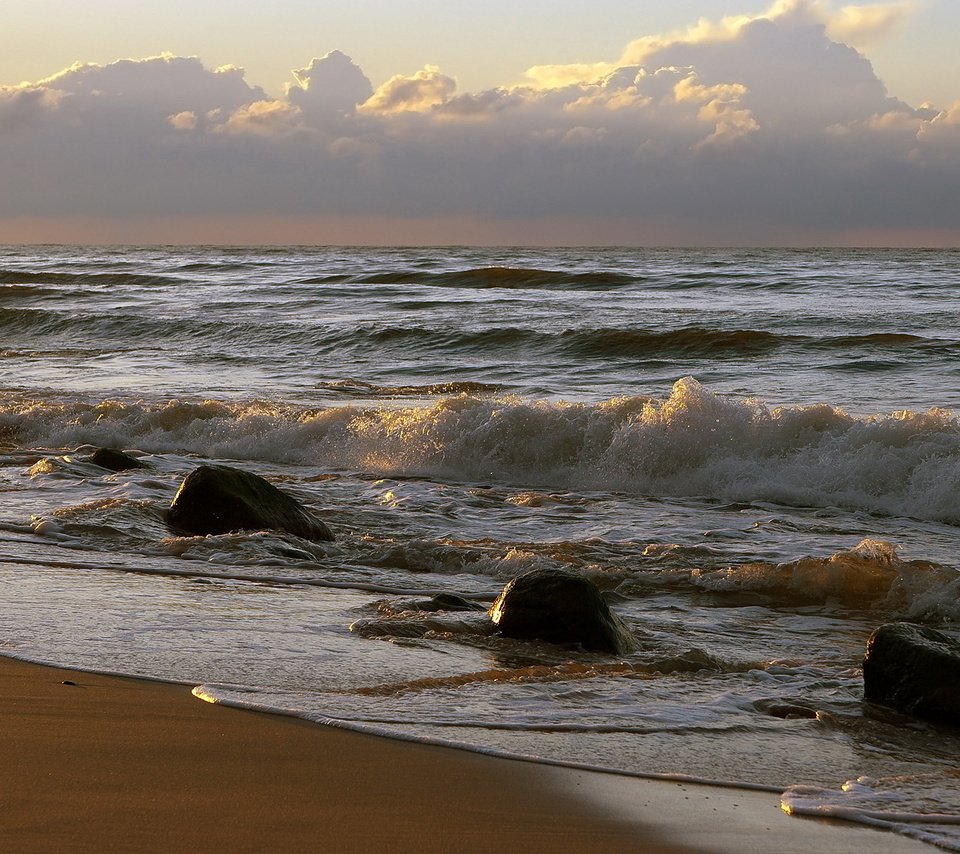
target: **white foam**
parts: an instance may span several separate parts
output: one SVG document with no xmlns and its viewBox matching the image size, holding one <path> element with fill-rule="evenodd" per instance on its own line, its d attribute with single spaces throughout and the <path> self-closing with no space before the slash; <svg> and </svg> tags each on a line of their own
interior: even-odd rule
<svg viewBox="0 0 960 854">
<path fill-rule="evenodd" d="M 277 704 L 275 696 L 224 685 L 198 685 L 193 690 L 193 695 L 207 702 L 238 708 L 302 718 L 323 725 L 414 743 L 450 747 L 492 756 L 536 763 L 541 765 L 596 772 L 617 777 L 707 785 L 734 790 L 748 790 L 780 794 L 782 810 L 790 815 L 837 819 L 864 826 L 890 831 L 952 851 L 960 851 L 960 815 L 929 812 L 912 812 L 895 809 L 898 804 L 909 803 L 914 793 L 902 777 L 895 780 L 896 788 L 885 792 L 866 777 L 846 784 L 838 792 L 811 786 L 795 786 L 789 788 L 703 777 L 689 774 L 628 771 L 596 764 L 569 761 L 486 746 L 467 741 L 442 738 L 435 735 L 423 735 L 384 726 L 380 722 L 367 720 L 360 721 L 309 712 Z M 932 794 L 934 802 L 950 802 L 958 794 L 940 791 Z M 878 800 L 885 803 L 885 809 L 871 809 L 866 804 Z M 588 726 L 576 732 L 590 731 Z M 504 722 L 501 726 L 509 728 L 511 724 Z"/>
<path fill-rule="evenodd" d="M 425 406 L 402 408 L 335 407 L 310 410 L 266 402 L 168 401 L 36 402 L 8 394 L 0 403 L 0 429 L 15 435 L 19 444 L 62 448 L 84 444 L 135 447 L 149 453 L 194 453 L 209 457 L 300 463 L 331 469 L 398 475 L 421 475 L 471 481 L 495 480 L 558 489 L 570 488 L 820 507 L 834 506 L 960 524 L 960 421 L 946 410 L 906 411 L 858 419 L 826 404 L 770 409 L 755 400 L 733 400 L 717 396 L 691 378 L 677 380 L 669 397 L 661 401 L 643 397 L 620 397 L 597 404 L 572 404 L 504 398 L 450 397 Z"/>
<path fill-rule="evenodd" d="M 839 819 L 888 830 L 953 851 L 960 851 L 960 814 L 913 810 L 908 807 L 926 801 L 939 804 L 958 803 L 958 791 L 946 791 L 943 787 L 943 775 L 938 775 L 932 792 L 920 777 L 913 779 L 901 777 L 886 782 L 894 786 L 886 789 L 883 781 L 862 777 L 844 784 L 837 791 L 813 786 L 795 786 L 786 790 L 781 797 L 781 808 L 789 814 Z"/>
<path fill-rule="evenodd" d="M 825 557 L 805 557 L 786 563 L 750 563 L 719 569 L 692 569 L 689 573 L 690 581 L 697 587 L 716 592 L 751 591 L 762 592 L 785 603 L 822 602 L 830 601 L 853 607 L 876 607 L 909 618 L 960 620 L 960 572 L 922 560 L 904 561 L 897 555 L 897 546 L 885 541 L 865 538 L 853 548 Z"/>
<path fill-rule="evenodd" d="M 63 534 L 62 526 L 54 520 L 46 518 L 39 518 L 35 517 L 31 520 L 32 528 L 32 533 L 38 536 L 47 536 L 56 537 Z"/>
</svg>

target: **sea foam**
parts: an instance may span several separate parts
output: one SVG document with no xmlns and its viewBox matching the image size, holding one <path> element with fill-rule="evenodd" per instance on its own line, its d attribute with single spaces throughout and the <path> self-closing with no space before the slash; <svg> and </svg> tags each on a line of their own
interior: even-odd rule
<svg viewBox="0 0 960 854">
<path fill-rule="evenodd" d="M 456 395 L 418 406 L 303 408 L 258 400 L 242 402 L 207 400 L 126 401 L 35 400 L 7 393 L 0 405 L 0 437 L 23 446 L 63 448 L 87 444 L 140 449 L 151 453 L 190 453 L 225 459 L 272 461 L 391 476 L 425 476 L 459 481 L 521 483 L 545 488 L 589 490 L 724 501 L 765 502 L 812 508 L 840 507 L 873 513 L 960 524 L 960 421 L 949 411 L 934 409 L 924 413 L 905 411 L 857 418 L 827 404 L 769 409 L 760 402 L 718 396 L 690 377 L 678 380 L 666 400 L 627 395 L 594 404 L 523 400 L 519 398 Z"/>
</svg>

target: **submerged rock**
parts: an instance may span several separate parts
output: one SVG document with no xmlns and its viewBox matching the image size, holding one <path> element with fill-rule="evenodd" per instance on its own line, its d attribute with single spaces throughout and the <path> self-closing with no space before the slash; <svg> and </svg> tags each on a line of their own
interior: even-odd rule
<svg viewBox="0 0 960 854">
<path fill-rule="evenodd" d="M 877 628 L 867 641 L 863 670 L 865 699 L 930 721 L 960 725 L 960 642 L 945 633 L 930 628 L 907 623 L 890 623 Z"/>
<path fill-rule="evenodd" d="M 90 462 L 103 468 L 116 472 L 134 469 L 141 469 L 150 468 L 147 464 L 138 459 L 118 450 L 106 448 L 98 448 L 90 458 Z"/>
<path fill-rule="evenodd" d="M 634 640 L 629 631 L 609 607 L 595 584 L 582 576 L 556 569 L 535 569 L 509 581 L 488 611 L 489 616 L 502 635 L 523 639 L 537 639 L 560 644 L 579 644 L 588 650 L 623 654 L 634 648 Z"/>
<path fill-rule="evenodd" d="M 324 522 L 307 511 L 297 500 L 278 489 L 260 476 L 242 470 L 220 465 L 200 465 L 185 478 L 173 500 L 167 514 L 168 525 L 178 533 L 192 535 L 220 534 L 244 530 L 280 529 L 308 540 L 333 540 L 334 536 Z"/>
</svg>

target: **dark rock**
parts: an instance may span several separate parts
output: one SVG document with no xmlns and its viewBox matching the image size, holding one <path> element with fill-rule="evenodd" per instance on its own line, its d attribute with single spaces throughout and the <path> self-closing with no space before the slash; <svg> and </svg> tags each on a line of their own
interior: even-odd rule
<svg viewBox="0 0 960 854">
<path fill-rule="evenodd" d="M 136 458 L 115 449 L 99 448 L 90 456 L 90 462 L 103 468 L 116 472 L 128 470 L 150 468 L 147 464 Z"/>
<path fill-rule="evenodd" d="M 416 602 L 416 610 L 428 612 L 441 611 L 452 611 L 456 612 L 471 611 L 487 611 L 483 605 L 475 601 L 468 600 L 460 595 L 451 593 L 440 593 L 430 599 Z"/>
<path fill-rule="evenodd" d="M 334 536 L 323 522 L 309 512 L 295 499 L 281 491 L 260 476 L 242 470 L 220 465 L 202 465 L 195 469 L 184 479 L 167 513 L 168 525 L 178 533 L 192 535 L 219 534 L 238 531 L 272 529 L 285 531 L 308 540 L 333 540 Z"/>
<path fill-rule="evenodd" d="M 930 628 L 907 623 L 891 623 L 878 627 L 868 639 L 863 667 L 865 699 L 929 721 L 960 725 L 960 642 L 945 633 Z"/>
<path fill-rule="evenodd" d="M 595 584 L 580 575 L 553 569 L 537 569 L 519 576 L 508 582 L 489 610 L 489 616 L 502 635 L 523 639 L 537 639 L 560 644 L 579 644 L 588 650 L 623 654 L 634 648 L 634 640 L 629 631 L 610 609 Z"/>
</svg>

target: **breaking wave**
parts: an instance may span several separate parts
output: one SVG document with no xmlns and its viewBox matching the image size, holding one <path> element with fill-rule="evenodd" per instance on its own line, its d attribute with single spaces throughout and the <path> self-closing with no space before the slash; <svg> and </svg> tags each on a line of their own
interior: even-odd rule
<svg viewBox="0 0 960 854">
<path fill-rule="evenodd" d="M 833 604 L 845 608 L 877 610 L 902 619 L 927 621 L 960 620 L 960 574 L 954 569 L 924 560 L 904 560 L 899 557 L 896 546 L 888 542 L 866 538 L 853 548 L 822 557 L 802 557 L 786 563 L 752 562 L 721 568 L 694 568 L 683 570 L 666 570 L 654 579 L 639 577 L 634 586 L 682 588 L 694 588 L 718 594 L 760 593 L 764 600 L 776 606 L 793 607 L 815 604 Z"/>
<path fill-rule="evenodd" d="M 333 470 L 526 484 L 550 488 L 626 492 L 645 495 L 727 501 L 767 501 L 789 506 L 849 508 L 882 515 L 905 516 L 960 525 L 960 421 L 946 410 L 904 411 L 862 418 L 825 404 L 769 409 L 758 401 L 721 398 L 689 377 L 676 382 L 668 399 L 621 397 L 594 404 L 571 404 L 463 394 L 439 399 L 430 405 L 399 408 L 335 407 L 308 409 L 262 401 L 49 401 L 8 393 L 0 401 L 0 441 L 25 446 L 63 448 L 91 444 L 227 458 L 299 463 Z"/>
</svg>

